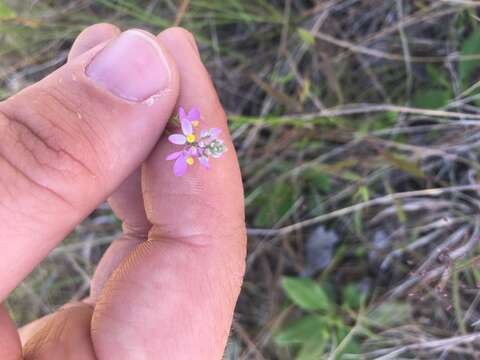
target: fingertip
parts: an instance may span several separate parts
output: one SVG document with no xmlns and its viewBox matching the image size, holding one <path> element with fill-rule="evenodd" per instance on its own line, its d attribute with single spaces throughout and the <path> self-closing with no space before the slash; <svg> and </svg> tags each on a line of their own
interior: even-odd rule
<svg viewBox="0 0 480 360">
<path fill-rule="evenodd" d="M 171 27 L 161 32 L 158 36 L 160 39 L 166 41 L 168 44 L 172 41 L 184 41 L 190 45 L 192 50 L 200 57 L 200 52 L 194 34 L 184 28 L 180 27 Z"/>
<path fill-rule="evenodd" d="M 205 119 L 215 119 L 212 121 L 208 120 L 204 125 L 220 125 L 226 128 L 226 117 L 211 78 L 198 53 L 198 49 L 193 36 L 189 31 L 179 27 L 172 27 L 161 32 L 157 37 L 165 46 L 169 50 L 176 62 L 179 70 L 180 76 L 181 89 L 178 106 L 184 108 L 184 112 L 189 112 L 194 108 L 200 111 Z"/>
<path fill-rule="evenodd" d="M 106 23 L 100 23 L 88 27 L 81 32 L 76 39 L 73 44 L 68 57 L 68 62 L 75 58 L 81 55 L 91 49 L 102 43 L 110 40 L 114 38 L 120 34 L 121 30 L 114 25 Z"/>
</svg>

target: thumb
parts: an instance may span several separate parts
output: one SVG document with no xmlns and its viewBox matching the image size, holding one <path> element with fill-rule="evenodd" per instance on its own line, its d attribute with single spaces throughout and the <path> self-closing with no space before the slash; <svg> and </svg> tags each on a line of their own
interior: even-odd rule
<svg viewBox="0 0 480 360">
<path fill-rule="evenodd" d="M 130 30 L 108 43 L 96 47 L 58 70 L 40 82 L 0 104 L 0 220 L 0 302 L 41 260 L 60 241 L 125 179 L 148 155 L 158 140 L 177 100 L 179 77 L 175 62 L 160 41 L 148 33 L 138 30 Z"/>
</svg>

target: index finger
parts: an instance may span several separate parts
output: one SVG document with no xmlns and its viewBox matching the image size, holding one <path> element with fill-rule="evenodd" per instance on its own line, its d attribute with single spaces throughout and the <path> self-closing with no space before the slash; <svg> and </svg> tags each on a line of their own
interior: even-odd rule
<svg viewBox="0 0 480 360">
<path fill-rule="evenodd" d="M 142 171 L 142 183 L 147 215 L 153 226 L 147 241 L 139 245 L 114 273 L 97 303 L 92 324 L 92 336 L 98 358 L 111 357 L 125 359 L 134 354 L 134 358 L 155 358 L 160 352 L 165 359 L 221 359 L 227 341 L 236 301 L 240 290 L 244 269 L 245 245 L 245 232 L 242 183 L 237 159 L 228 131 L 226 117 L 207 72 L 201 61 L 190 34 L 183 30 L 174 28 L 163 32 L 159 37 L 175 58 L 180 71 L 181 89 L 179 105 L 188 110 L 196 106 L 202 115 L 202 128 L 220 128 L 228 150 L 224 157 L 212 161 L 210 171 L 198 166 L 191 166 L 183 177 L 176 177 L 172 170 L 172 163 L 165 160 L 168 154 L 178 150 L 178 146 L 169 143 L 164 136 L 148 160 Z"/>
</svg>

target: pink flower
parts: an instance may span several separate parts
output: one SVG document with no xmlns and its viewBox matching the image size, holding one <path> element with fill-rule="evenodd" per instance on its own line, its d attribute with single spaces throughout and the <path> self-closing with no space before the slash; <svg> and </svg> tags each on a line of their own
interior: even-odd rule
<svg viewBox="0 0 480 360">
<path fill-rule="evenodd" d="M 177 176 L 181 176 L 185 174 L 189 166 L 193 165 L 195 161 L 194 160 L 194 156 L 191 151 L 187 151 L 183 150 L 184 151 L 174 152 L 167 156 L 166 160 L 175 160 L 173 171 L 176 177 Z"/>
<path fill-rule="evenodd" d="M 174 134 L 169 136 L 168 138 L 171 143 L 179 145 L 183 145 L 187 143 L 191 144 L 195 142 L 196 138 L 196 137 L 193 133 L 193 127 L 191 121 L 186 118 L 180 118 L 181 126 L 183 134 Z"/>
<path fill-rule="evenodd" d="M 176 176 L 181 176 L 185 174 L 189 166 L 194 165 L 196 158 L 205 169 L 210 169 L 209 157 L 219 158 L 225 153 L 226 148 L 222 140 L 218 138 L 221 132 L 219 128 L 212 128 L 208 130 L 201 130 L 199 138 L 194 132 L 195 122 L 199 123 L 200 113 L 196 108 L 192 108 L 187 115 L 184 109 L 180 107 L 179 112 L 179 117 L 181 125 L 182 133 L 170 135 L 168 139 L 172 144 L 184 146 L 183 150 L 172 153 L 167 156 L 165 160 L 175 160 L 173 171 Z"/>
<path fill-rule="evenodd" d="M 178 115 L 180 120 L 183 119 L 189 120 L 192 124 L 192 125 L 196 127 L 200 124 L 200 113 L 198 109 L 194 107 L 190 109 L 190 110 L 187 116 L 187 114 L 183 107 L 179 107 L 179 111 Z"/>
</svg>

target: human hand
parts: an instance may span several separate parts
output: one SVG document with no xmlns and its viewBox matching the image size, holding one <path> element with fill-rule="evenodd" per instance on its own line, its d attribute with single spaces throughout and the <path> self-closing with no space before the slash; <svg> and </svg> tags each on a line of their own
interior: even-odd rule
<svg viewBox="0 0 480 360">
<path fill-rule="evenodd" d="M 88 28 L 77 38 L 66 65 L 43 80 L 0 104 L 0 220 L 0 301 L 4 301 L 17 284 L 84 218 L 107 197 L 115 213 L 123 222 L 123 234 L 113 242 L 99 264 L 91 284 L 91 296 L 82 302 L 72 304 L 17 331 L 4 308 L 0 306 L 0 360 L 16 360 L 23 359 L 117 359 L 220 359 L 223 353 L 244 271 L 245 235 L 241 178 L 236 157 L 228 133 L 225 115 L 206 70 L 202 64 L 193 37 L 183 29 L 171 28 L 156 37 L 138 30 L 122 33 L 112 25 L 100 24 Z M 176 147 L 161 136 L 166 123 L 178 106 L 199 108 L 203 114 L 205 126 L 222 128 L 229 151 L 207 171 L 194 166 L 184 177 L 175 177 L 164 157 Z"/>
</svg>

